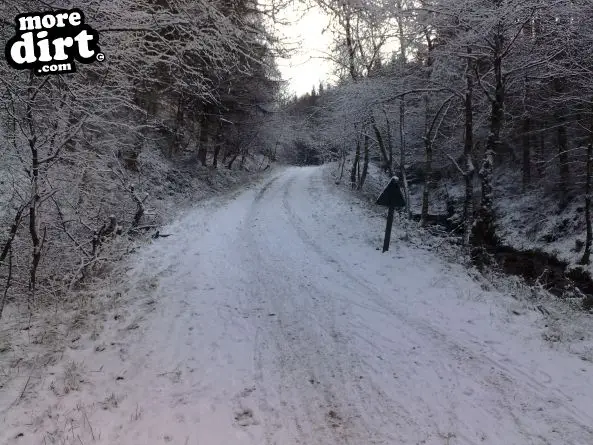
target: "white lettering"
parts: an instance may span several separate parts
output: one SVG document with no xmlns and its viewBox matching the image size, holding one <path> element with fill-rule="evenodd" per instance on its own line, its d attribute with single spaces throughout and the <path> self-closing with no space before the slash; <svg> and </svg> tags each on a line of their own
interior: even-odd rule
<svg viewBox="0 0 593 445">
<path fill-rule="evenodd" d="M 78 51 L 80 56 L 85 59 L 88 59 L 94 56 L 95 52 L 90 50 L 88 43 L 93 40 L 93 36 L 88 34 L 86 30 L 84 30 L 79 33 L 79 35 L 74 38 L 78 44 Z"/>
<path fill-rule="evenodd" d="M 53 45 L 55 49 L 55 53 L 54 60 L 59 61 L 67 60 L 68 58 L 65 52 L 65 47 L 72 47 L 74 43 L 73 39 L 70 36 L 65 38 L 58 38 L 54 40 Z"/>
<path fill-rule="evenodd" d="M 19 19 L 20 25 L 19 31 L 30 31 L 34 29 L 38 30 L 42 28 L 41 24 L 41 20 L 39 16 L 30 16 L 26 17 L 22 17 Z"/>
<path fill-rule="evenodd" d="M 99 61 L 104 61 L 104 55 L 98 52 L 97 33 L 84 24 L 84 14 L 79 10 L 75 9 L 70 11 L 52 12 L 19 16 L 16 21 L 17 27 L 17 35 L 12 39 L 10 48 L 7 47 L 7 58 L 10 64 L 18 68 L 32 68 L 36 74 L 60 72 L 75 72 L 75 67 L 73 63 L 59 63 L 63 62 L 71 62 L 74 57 L 84 62 L 92 62 L 95 58 Z M 53 28 L 63 28 L 60 30 L 53 30 Z M 74 28 L 79 27 L 78 31 Z"/>
<path fill-rule="evenodd" d="M 80 26 L 81 24 L 81 14 L 77 12 L 72 12 L 69 17 L 69 22 L 71 26 Z"/>
<path fill-rule="evenodd" d="M 45 38 L 49 35 L 47 31 L 40 31 L 37 35 L 38 39 L 41 39 L 36 43 L 40 50 L 40 56 L 38 60 L 41 62 L 50 62 L 53 60 L 51 55 L 49 45 L 49 41 Z"/>
<path fill-rule="evenodd" d="M 41 22 L 44 28 L 52 28 L 54 27 L 56 23 L 56 19 L 53 15 L 49 14 L 47 15 L 46 15 L 42 18 Z"/>
<path fill-rule="evenodd" d="M 64 21 L 68 19 L 68 13 L 61 13 L 56 15 L 57 25 L 55 26 L 60 27 L 64 27 L 65 25 Z"/>
<path fill-rule="evenodd" d="M 10 54 L 13 61 L 18 64 L 28 64 L 33 63 L 37 61 L 35 54 L 34 42 L 33 33 L 30 32 L 22 34 L 22 41 L 18 41 L 14 43 L 11 49 Z"/>
</svg>

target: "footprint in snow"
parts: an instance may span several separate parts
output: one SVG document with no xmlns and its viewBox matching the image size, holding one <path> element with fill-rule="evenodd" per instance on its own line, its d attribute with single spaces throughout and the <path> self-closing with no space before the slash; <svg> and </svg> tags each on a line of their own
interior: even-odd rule
<svg viewBox="0 0 593 445">
<path fill-rule="evenodd" d="M 245 427 L 256 425 L 260 424 L 254 417 L 253 411 L 247 408 L 236 414 L 235 415 L 235 420 L 240 427 Z"/>
</svg>

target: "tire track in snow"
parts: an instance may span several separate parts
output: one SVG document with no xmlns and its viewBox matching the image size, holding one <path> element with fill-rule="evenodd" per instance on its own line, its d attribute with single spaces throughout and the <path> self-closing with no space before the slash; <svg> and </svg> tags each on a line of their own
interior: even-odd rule
<svg viewBox="0 0 593 445">
<path fill-rule="evenodd" d="M 289 193 L 296 180 L 295 175 L 283 184 L 283 207 L 293 228 L 304 243 L 307 246 L 324 262 L 337 267 L 337 272 L 342 275 L 343 271 L 339 267 L 339 263 L 332 257 L 328 255 L 315 243 L 308 237 L 306 231 L 299 225 L 294 223 L 300 219 L 293 211 L 288 201 L 290 198 Z M 384 423 L 393 422 L 394 405 L 385 398 L 385 394 L 381 391 L 378 386 L 374 386 L 373 391 L 372 403 L 368 404 L 364 407 L 368 411 L 369 409 L 376 412 L 372 423 L 375 424 L 380 418 L 384 419 Z M 367 376 L 364 387 L 359 379 L 354 379 L 355 383 L 354 386 L 357 396 L 358 402 L 371 399 L 366 382 L 372 382 Z M 397 412 L 406 414 L 406 422 L 414 424 L 416 421 L 411 413 L 405 409 L 404 405 L 397 404 Z M 349 358 L 350 363 L 357 362 L 357 374 L 364 374 L 364 365 L 362 361 L 352 353 Z M 365 429 L 370 439 L 374 434 L 374 425 L 363 423 L 359 426 Z M 368 309 L 376 311 L 380 309 L 365 305 L 357 304 Z M 360 412 L 363 407 L 358 407 L 358 418 L 363 418 Z M 348 299 L 342 299 L 349 305 L 353 302 Z M 384 443 L 381 439 L 378 443 Z M 374 440 L 369 443 L 375 443 Z M 335 295 L 331 295 L 332 299 Z"/>
<path fill-rule="evenodd" d="M 363 285 L 357 277 L 349 273 L 346 268 L 340 266 L 341 262 L 321 248 L 319 244 L 308 234 L 301 219 L 290 205 L 291 198 L 290 193 L 296 178 L 294 177 L 284 184 L 283 206 L 289 217 L 289 221 L 304 243 L 310 247 L 313 251 L 327 263 L 335 266 L 336 272 L 342 277 L 346 276 L 350 281 L 350 285 L 344 287 L 355 288 L 351 285 L 354 281 L 361 290 L 360 295 L 370 296 L 373 292 Z M 418 430 L 424 430 L 431 415 L 425 415 L 421 424 L 417 419 L 418 416 L 409 411 L 404 404 L 389 400 L 379 386 L 372 384 L 372 379 L 368 375 L 363 384 L 359 383 L 356 388 L 360 400 L 368 399 L 371 406 L 366 405 L 366 409 L 375 410 L 381 405 L 380 415 L 385 417 L 386 421 L 393 421 L 393 413 L 400 415 L 405 415 L 405 422 L 409 424 L 415 424 Z M 376 312 L 392 314 L 392 308 L 382 300 L 373 302 L 376 306 L 363 305 L 350 299 L 346 299 L 350 304 Z M 417 410 L 420 403 L 429 414 L 433 409 L 434 399 L 427 402 L 419 399 L 416 404 Z M 306 188 L 310 191 L 315 189 L 314 180 L 310 180 Z M 363 370 L 368 364 L 359 360 L 359 369 Z M 433 368 L 443 368 L 442 364 L 434 361 Z M 374 397 L 369 397 L 369 385 L 373 392 Z M 433 429 L 439 429 L 433 422 Z M 443 405 L 442 410 L 446 409 L 447 405 Z M 467 439 L 466 443 L 474 443 Z M 373 341 L 369 339 L 369 344 Z M 370 386 L 367 382 L 371 382 Z"/>
<path fill-rule="evenodd" d="M 574 408 L 565 394 L 554 388 L 543 389 L 546 385 L 524 370 L 511 364 L 505 365 L 502 358 L 496 351 L 487 349 L 474 337 L 467 341 L 462 341 L 458 338 L 454 339 L 446 332 L 423 320 L 409 316 L 400 308 L 395 307 L 396 301 L 387 301 L 382 295 L 383 291 L 364 278 L 352 272 L 348 266 L 322 248 L 319 242 L 307 232 L 307 226 L 290 203 L 294 197 L 291 193 L 296 177 L 284 185 L 283 205 L 295 230 L 304 242 L 317 254 L 327 262 L 335 265 L 338 272 L 349 279 L 353 286 L 371 297 L 374 303 L 386 312 L 412 328 L 417 332 L 438 342 L 452 352 L 459 361 L 469 368 L 467 375 L 484 375 L 485 365 L 491 367 L 491 381 L 483 381 L 482 383 L 498 393 L 504 403 L 498 407 L 514 420 L 518 430 L 522 432 L 525 438 L 533 437 L 521 419 L 526 413 L 525 408 L 519 407 L 521 417 L 512 410 L 518 393 L 516 385 L 520 385 L 523 391 L 527 390 L 529 399 L 539 399 L 542 405 L 546 405 L 547 393 L 552 393 L 556 399 L 555 403 L 565 411 L 563 422 L 567 422 L 591 436 L 593 435 L 593 430 L 589 425 L 593 423 L 593 419 Z M 309 202 L 313 203 L 320 202 L 320 187 L 323 187 L 322 180 L 314 177 L 307 185 L 306 189 L 310 196 Z M 546 415 L 543 409 L 540 415 L 545 423 L 558 423 L 556 419 Z M 469 356 L 474 357 L 469 363 L 464 359 Z M 472 443 L 470 438 L 462 438 L 468 443 Z M 557 425 L 557 430 L 565 429 L 561 425 Z M 326 196 L 331 196 L 331 192 L 325 191 Z M 481 345 L 477 351 L 475 345 Z M 527 400 L 524 405 L 528 405 Z"/>
<path fill-rule="evenodd" d="M 416 415 L 409 411 L 405 405 L 387 397 L 378 385 L 374 385 L 370 376 L 366 375 L 364 380 L 359 380 L 355 386 L 359 401 L 365 401 L 364 411 L 377 413 L 374 417 L 367 415 L 369 426 L 365 427 L 372 436 L 372 425 L 376 425 L 378 418 L 383 418 L 385 423 L 394 422 L 393 414 L 396 413 L 400 416 L 406 416 L 402 421 L 409 425 L 415 425 L 418 431 L 425 429 L 425 420 L 418 420 Z M 289 202 L 291 189 L 295 182 L 297 176 L 293 176 L 283 184 L 283 207 L 293 228 L 305 244 L 324 262 L 333 266 L 340 279 L 345 276 L 352 279 L 344 268 L 340 267 L 340 262 L 323 250 L 306 232 L 297 213 L 293 210 Z M 387 307 L 381 304 L 372 306 L 348 299 L 343 299 L 346 303 L 376 312 L 385 313 Z M 366 364 L 357 357 L 358 374 L 368 374 L 364 371 Z M 365 288 L 360 294 L 367 295 L 369 290 Z M 347 284 L 343 283 L 344 288 L 353 288 Z M 426 403 L 426 409 L 430 411 L 430 406 Z M 407 438 L 398 437 L 399 442 Z M 307 188 L 312 187 L 311 183 L 307 183 Z"/>
<path fill-rule="evenodd" d="M 307 385 L 316 385 L 312 388 L 303 388 L 305 391 L 299 395 L 304 401 L 299 409 L 304 413 L 295 420 L 298 433 L 306 443 L 357 443 L 372 436 L 372 431 L 365 427 L 363 437 L 355 438 L 349 436 L 356 434 L 350 424 L 343 428 L 338 428 L 326 425 L 327 418 L 323 420 L 318 401 L 327 408 L 344 422 L 351 423 L 362 416 L 357 412 L 345 414 L 349 409 L 346 403 L 340 401 L 348 380 L 352 378 L 344 368 L 344 358 L 349 359 L 351 355 L 342 351 L 344 341 L 335 336 L 339 332 L 335 323 L 336 307 L 332 300 L 329 307 L 320 305 L 318 295 L 323 295 L 324 291 L 313 285 L 300 285 L 291 277 L 287 289 L 299 289 L 296 293 L 307 304 L 300 308 L 292 302 L 292 309 L 301 311 L 301 315 L 292 320 L 297 326 L 300 321 L 310 319 L 314 322 L 295 332 L 290 325 L 282 325 L 283 320 L 280 318 L 278 327 L 273 327 L 274 337 L 279 338 L 276 329 L 280 328 L 280 340 L 274 343 L 288 362 L 296 355 L 300 362 L 292 364 L 313 372 Z M 278 269 L 278 264 L 269 261 L 275 255 L 269 251 L 265 254 L 259 251 L 264 243 L 258 232 L 248 231 L 246 236 L 250 237 L 250 242 L 253 247 L 250 251 L 258 251 L 258 258 L 252 258 L 254 264 L 272 269 L 281 274 L 282 269 Z M 289 371 L 280 377 L 290 385 L 301 386 L 306 377 L 305 372 L 300 372 L 301 382 L 295 382 Z M 266 213 L 268 209 L 257 207 L 257 203 L 248 219 L 248 228 L 252 228 L 251 221 Z M 279 315 L 286 310 L 286 300 L 279 298 L 271 302 L 275 312 Z M 291 182 L 290 177 L 271 192 L 266 202 L 271 201 L 273 197 L 286 188 L 286 182 Z M 312 436 L 303 430 L 303 419 L 310 425 L 316 426 L 319 430 Z M 285 216 L 276 214 L 275 218 L 287 223 Z M 261 369 L 262 364 L 256 366 Z"/>
</svg>

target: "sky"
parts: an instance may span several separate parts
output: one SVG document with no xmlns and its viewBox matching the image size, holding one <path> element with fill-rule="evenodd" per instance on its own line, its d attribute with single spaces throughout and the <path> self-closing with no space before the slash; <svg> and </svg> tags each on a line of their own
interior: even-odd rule
<svg viewBox="0 0 593 445">
<path fill-rule="evenodd" d="M 323 29 L 328 23 L 328 19 L 320 9 L 313 9 L 303 14 L 296 4 L 284 13 L 291 20 L 291 25 L 279 27 L 279 32 L 292 44 L 298 48 L 289 59 L 278 59 L 278 65 L 284 79 L 288 81 L 288 90 L 293 93 L 299 95 L 310 92 L 313 87 L 317 88 L 321 81 L 325 82 L 331 76 L 332 64 L 322 58 L 327 51 L 331 43 L 331 37 L 329 32 L 323 33 Z"/>
</svg>

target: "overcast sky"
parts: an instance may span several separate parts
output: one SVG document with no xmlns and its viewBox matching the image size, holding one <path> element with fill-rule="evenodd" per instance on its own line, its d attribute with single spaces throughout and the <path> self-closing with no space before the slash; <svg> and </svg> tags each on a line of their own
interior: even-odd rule
<svg viewBox="0 0 593 445">
<path fill-rule="evenodd" d="M 324 52 L 328 52 L 328 48 L 331 43 L 329 32 L 321 33 L 328 22 L 327 17 L 318 9 L 307 11 L 304 16 L 302 11 L 296 9 L 296 4 L 288 13 L 287 17 L 291 17 L 292 25 L 281 27 L 279 31 L 292 42 L 297 43 L 299 50 L 295 52 L 289 60 L 279 59 L 278 64 L 283 78 L 289 82 L 288 89 L 299 95 L 310 92 L 313 86 L 318 87 L 320 81 L 325 81 L 330 77 L 332 68 L 330 63 L 322 59 Z"/>
</svg>

